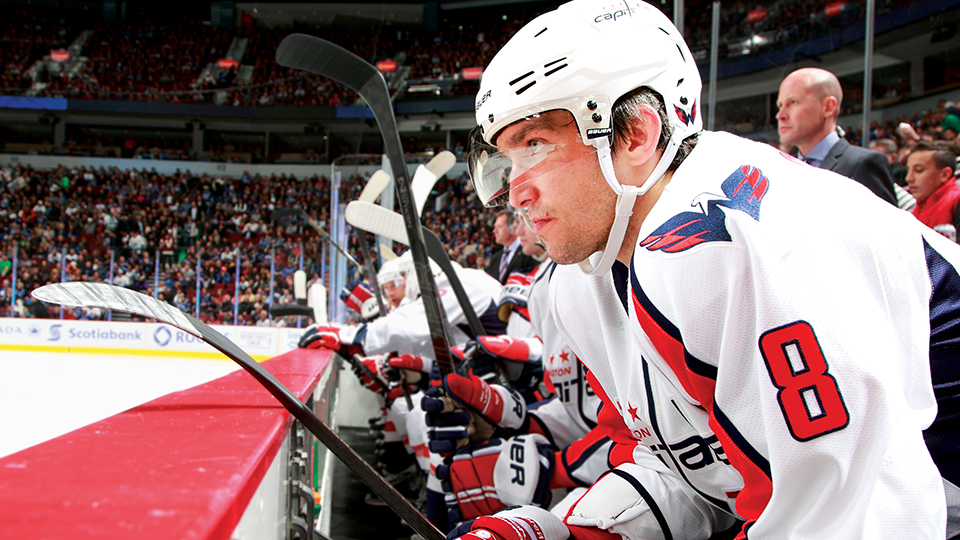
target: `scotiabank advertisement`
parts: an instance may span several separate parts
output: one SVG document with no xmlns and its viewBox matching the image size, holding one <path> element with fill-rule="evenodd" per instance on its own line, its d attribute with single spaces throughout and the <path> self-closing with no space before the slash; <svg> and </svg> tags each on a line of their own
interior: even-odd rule
<svg viewBox="0 0 960 540">
<path fill-rule="evenodd" d="M 119 322 L 18 318 L 0 318 L 0 350 L 10 350 L 118 354 L 134 354 L 215 358 L 224 356 L 197 337 L 165 324 L 141 322 Z M 295 328 L 253 327 L 216 325 L 212 327 L 257 360 L 264 360 L 296 348 L 298 339 L 304 330 Z"/>
</svg>

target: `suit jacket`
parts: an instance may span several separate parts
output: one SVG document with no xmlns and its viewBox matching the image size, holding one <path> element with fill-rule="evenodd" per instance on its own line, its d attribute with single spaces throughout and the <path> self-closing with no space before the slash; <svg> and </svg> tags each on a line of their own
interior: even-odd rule
<svg viewBox="0 0 960 540">
<path fill-rule="evenodd" d="M 539 261 L 532 257 L 524 254 L 520 248 L 517 248 L 507 266 L 504 278 L 501 282 L 505 284 L 507 275 L 515 271 L 530 268 L 538 265 Z M 492 254 L 489 264 L 485 267 L 485 271 L 490 275 L 499 280 L 499 274 L 500 262 L 505 249 L 501 246 Z"/>
<path fill-rule="evenodd" d="M 893 176 L 886 156 L 882 153 L 849 144 L 845 139 L 841 138 L 830 150 L 820 165 L 821 169 L 827 169 L 857 181 L 891 204 L 897 207 Z"/>
</svg>

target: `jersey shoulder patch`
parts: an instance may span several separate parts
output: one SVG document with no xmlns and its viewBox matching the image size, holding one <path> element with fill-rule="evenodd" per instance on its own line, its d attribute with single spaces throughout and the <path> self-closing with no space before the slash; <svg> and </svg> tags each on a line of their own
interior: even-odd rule
<svg viewBox="0 0 960 540">
<path fill-rule="evenodd" d="M 723 194 L 702 193 L 694 198 L 690 205 L 699 211 L 680 212 L 662 224 L 639 243 L 649 251 L 662 251 L 666 253 L 681 252 L 706 242 L 730 242 L 731 238 L 727 229 L 725 208 L 744 212 L 759 222 L 760 206 L 769 189 L 769 180 L 758 168 L 748 165 L 743 165 L 726 178 L 720 186 Z"/>
</svg>

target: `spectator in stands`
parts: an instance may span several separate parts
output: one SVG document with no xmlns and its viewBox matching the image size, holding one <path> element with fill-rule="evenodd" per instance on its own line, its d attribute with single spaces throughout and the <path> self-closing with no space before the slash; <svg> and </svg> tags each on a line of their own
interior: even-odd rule
<svg viewBox="0 0 960 540">
<path fill-rule="evenodd" d="M 942 133 L 944 140 L 950 143 L 956 143 L 957 141 L 958 132 L 960 132 L 960 116 L 950 113 L 951 109 L 947 107 L 947 113 L 944 119 L 941 123 Z M 957 110 L 956 105 L 953 104 L 952 111 L 956 112 Z"/>
<path fill-rule="evenodd" d="M 878 152 L 850 145 L 837 131 L 837 121 L 843 94 L 837 77 L 825 70 L 817 68 L 802 68 L 788 75 L 781 83 L 777 102 L 778 110 L 777 117 L 780 142 L 795 145 L 799 151 L 799 158 L 816 167 L 833 171 L 857 181 L 891 204 L 897 205 L 893 178 L 885 157 Z"/>
<path fill-rule="evenodd" d="M 512 231 L 512 216 L 510 211 L 504 210 L 496 214 L 493 230 L 494 240 L 500 247 L 494 251 L 489 263 L 485 270 L 489 274 L 504 284 L 510 273 L 519 270 L 533 267 L 538 265 L 538 261 L 526 255 L 519 249 L 520 245 L 519 239 Z"/>
<path fill-rule="evenodd" d="M 920 140 L 911 152 L 907 160 L 907 181 L 911 192 L 918 202 L 913 213 L 920 221 L 955 241 L 960 227 L 960 212 L 958 206 L 960 199 L 960 187 L 956 183 L 955 169 L 957 162 L 957 154 L 951 145 L 944 141 L 929 142 Z"/>
</svg>

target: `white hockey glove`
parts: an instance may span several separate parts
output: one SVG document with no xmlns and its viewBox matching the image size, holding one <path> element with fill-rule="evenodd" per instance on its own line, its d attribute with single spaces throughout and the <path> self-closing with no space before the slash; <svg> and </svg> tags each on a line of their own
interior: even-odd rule
<svg viewBox="0 0 960 540">
<path fill-rule="evenodd" d="M 459 538 L 463 540 L 568 540 L 571 536 L 571 532 L 560 518 L 541 508 L 530 506 L 521 506 L 506 509 L 493 515 L 480 517 L 448 534 L 448 538 Z"/>
</svg>

